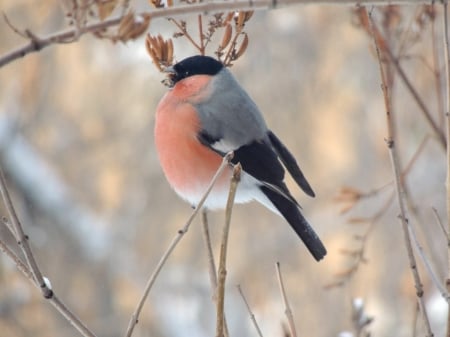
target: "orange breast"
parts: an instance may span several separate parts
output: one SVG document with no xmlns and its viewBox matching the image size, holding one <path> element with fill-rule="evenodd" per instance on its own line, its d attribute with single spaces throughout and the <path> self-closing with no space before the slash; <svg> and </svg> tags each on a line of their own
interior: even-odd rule
<svg viewBox="0 0 450 337">
<path fill-rule="evenodd" d="M 155 141 L 161 165 L 168 181 L 179 195 L 196 205 L 221 163 L 222 158 L 216 153 L 200 143 L 196 137 L 201 128 L 200 121 L 197 115 L 189 97 L 194 97 L 188 91 L 192 91 L 199 94 L 195 95 L 194 100 L 202 99 L 205 94 L 201 89 L 196 91 L 191 87 L 185 87 L 178 85 L 187 81 L 183 80 L 163 97 L 157 108 L 155 120 Z M 220 180 L 227 184 L 230 172 L 226 172 Z M 200 82 L 195 82 L 196 86 Z"/>
</svg>

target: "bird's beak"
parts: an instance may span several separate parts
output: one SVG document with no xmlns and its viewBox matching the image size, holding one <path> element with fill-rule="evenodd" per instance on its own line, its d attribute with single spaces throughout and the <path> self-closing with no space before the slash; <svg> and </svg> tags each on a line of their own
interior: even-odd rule
<svg viewBox="0 0 450 337">
<path fill-rule="evenodd" d="M 163 71 L 167 76 L 162 82 L 164 85 L 170 88 L 174 87 L 175 81 L 176 72 L 175 69 L 171 66 L 163 68 Z"/>
</svg>

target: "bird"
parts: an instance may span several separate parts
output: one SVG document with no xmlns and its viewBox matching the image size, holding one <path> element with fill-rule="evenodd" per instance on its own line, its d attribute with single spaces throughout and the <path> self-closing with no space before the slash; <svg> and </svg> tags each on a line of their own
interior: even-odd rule
<svg viewBox="0 0 450 337">
<path fill-rule="evenodd" d="M 235 203 L 245 203 L 255 200 L 285 219 L 300 238 L 314 258 L 319 261 L 327 254 L 326 248 L 314 230 L 302 214 L 302 209 L 285 184 L 285 170 L 287 170 L 301 189 L 309 196 L 314 197 L 315 193 L 301 171 L 295 158 L 283 143 L 268 127 L 260 111 L 255 103 L 237 81 L 228 68 L 215 58 L 203 55 L 195 55 L 184 59 L 164 69 L 168 77 L 163 81 L 169 88 L 156 107 L 154 136 L 156 149 L 162 169 L 170 185 L 180 197 L 196 208 L 227 153 L 234 153 L 231 161 L 216 182 L 202 207 L 211 210 L 225 208 L 228 195 L 233 166 L 240 162 L 242 168 L 240 181 L 235 196 Z"/>
</svg>

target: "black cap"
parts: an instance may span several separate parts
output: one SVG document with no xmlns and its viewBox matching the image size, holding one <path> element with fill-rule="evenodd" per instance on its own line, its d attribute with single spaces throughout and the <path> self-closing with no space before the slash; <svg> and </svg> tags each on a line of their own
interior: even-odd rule
<svg viewBox="0 0 450 337">
<path fill-rule="evenodd" d="M 221 62 L 211 57 L 207 56 L 196 55 L 196 56 L 189 57 L 175 64 L 172 68 L 170 79 L 173 84 L 185 78 L 196 75 L 209 75 L 213 76 L 217 74 L 224 67 Z"/>
</svg>

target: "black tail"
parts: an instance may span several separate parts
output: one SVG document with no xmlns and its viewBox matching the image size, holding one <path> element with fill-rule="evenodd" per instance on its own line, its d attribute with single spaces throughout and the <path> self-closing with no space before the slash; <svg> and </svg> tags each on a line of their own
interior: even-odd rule
<svg viewBox="0 0 450 337">
<path fill-rule="evenodd" d="M 287 198 L 266 186 L 260 186 L 261 190 L 268 198 L 288 222 L 304 243 L 310 252 L 317 261 L 321 260 L 327 253 L 326 249 L 318 236 L 301 213 L 299 207 Z"/>
</svg>

